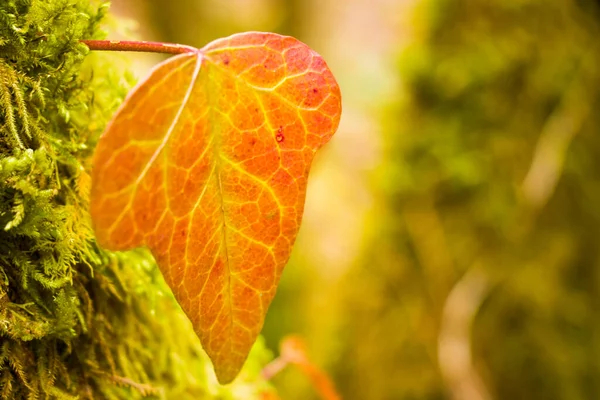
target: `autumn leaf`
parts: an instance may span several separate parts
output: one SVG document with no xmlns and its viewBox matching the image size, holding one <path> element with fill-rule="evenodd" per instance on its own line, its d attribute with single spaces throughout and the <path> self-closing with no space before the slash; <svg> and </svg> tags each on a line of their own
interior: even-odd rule
<svg viewBox="0 0 600 400">
<path fill-rule="evenodd" d="M 93 160 L 91 199 L 91 213 L 98 243 L 109 250 L 125 250 L 144 245 L 149 247 L 174 295 L 191 321 L 207 353 L 213 362 L 220 383 L 230 382 L 237 375 L 262 327 L 267 310 L 276 290 L 283 268 L 289 258 L 302 218 L 308 173 L 315 152 L 331 138 L 338 126 L 341 110 L 341 99 L 338 85 L 323 59 L 306 45 L 293 38 L 269 33 L 250 32 L 215 41 L 197 51 L 176 56 L 162 63 L 130 93 L 99 141 Z"/>
</svg>

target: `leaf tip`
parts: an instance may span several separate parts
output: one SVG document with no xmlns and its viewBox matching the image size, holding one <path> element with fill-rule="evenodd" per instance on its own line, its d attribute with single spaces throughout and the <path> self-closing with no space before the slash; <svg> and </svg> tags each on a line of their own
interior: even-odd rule
<svg viewBox="0 0 600 400">
<path fill-rule="evenodd" d="M 214 364 L 214 368 L 217 380 L 221 385 L 226 385 L 232 383 L 239 374 L 243 365 L 243 363 L 239 365 L 234 365 L 229 363 L 226 365 L 221 365 L 215 362 Z"/>
</svg>

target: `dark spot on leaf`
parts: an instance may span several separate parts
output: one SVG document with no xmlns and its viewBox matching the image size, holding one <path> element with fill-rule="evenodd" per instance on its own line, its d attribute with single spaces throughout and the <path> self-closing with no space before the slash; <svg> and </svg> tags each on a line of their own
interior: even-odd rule
<svg viewBox="0 0 600 400">
<path fill-rule="evenodd" d="M 225 56 L 223 59 L 223 64 L 225 65 L 229 65 L 230 61 L 229 57 Z"/>
<path fill-rule="evenodd" d="M 318 89 L 317 88 L 313 88 L 312 92 L 314 93 L 318 93 Z"/>
<path fill-rule="evenodd" d="M 282 125 L 281 127 L 280 125 L 277 131 L 280 135 L 283 131 Z"/>
<path fill-rule="evenodd" d="M 279 142 L 283 142 L 284 140 L 284 136 L 280 133 L 279 132 L 276 136 L 276 141 Z"/>
<path fill-rule="evenodd" d="M 251 145 L 254 145 L 256 143 L 256 139 L 254 138 L 252 138 L 250 142 Z"/>
</svg>

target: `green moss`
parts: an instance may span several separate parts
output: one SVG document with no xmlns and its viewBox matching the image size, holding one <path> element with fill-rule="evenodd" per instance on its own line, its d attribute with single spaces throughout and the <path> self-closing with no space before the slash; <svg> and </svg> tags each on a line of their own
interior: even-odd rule
<svg viewBox="0 0 600 400">
<path fill-rule="evenodd" d="M 88 51 L 78 40 L 103 36 L 98 26 L 107 10 L 107 5 L 94 5 L 85 0 L 9 0 L 0 3 L 0 399 L 39 398 L 136 398 L 148 395 L 170 398 L 231 398 L 240 394 L 249 399 L 263 389 L 257 377 L 260 367 L 269 357 L 261 344 L 257 345 L 242 375 L 233 385 L 223 388 L 216 384 L 208 361 L 189 323 L 173 299 L 150 255 L 144 250 L 125 253 L 108 253 L 95 244 L 88 217 L 89 159 L 100 132 L 129 88 L 120 71 L 98 58 L 82 67 Z"/>
</svg>

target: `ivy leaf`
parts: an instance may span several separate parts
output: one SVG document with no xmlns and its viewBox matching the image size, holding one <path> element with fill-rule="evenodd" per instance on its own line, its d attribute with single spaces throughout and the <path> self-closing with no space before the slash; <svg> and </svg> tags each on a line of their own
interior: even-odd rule
<svg viewBox="0 0 600 400">
<path fill-rule="evenodd" d="M 289 258 L 302 218 L 308 173 L 315 152 L 331 138 L 337 128 L 341 112 L 341 100 L 339 87 L 323 59 L 306 45 L 293 38 L 269 33 L 250 32 L 215 41 L 197 51 L 176 56 L 162 63 L 130 93 L 99 141 L 93 160 L 91 212 L 98 243 L 109 250 L 124 250 L 146 245 L 152 252 L 168 284 L 193 325 L 205 350 L 213 362 L 218 380 L 223 384 L 232 381 L 238 373 L 262 327 L 267 309 L 275 293 L 283 268 Z"/>
</svg>

